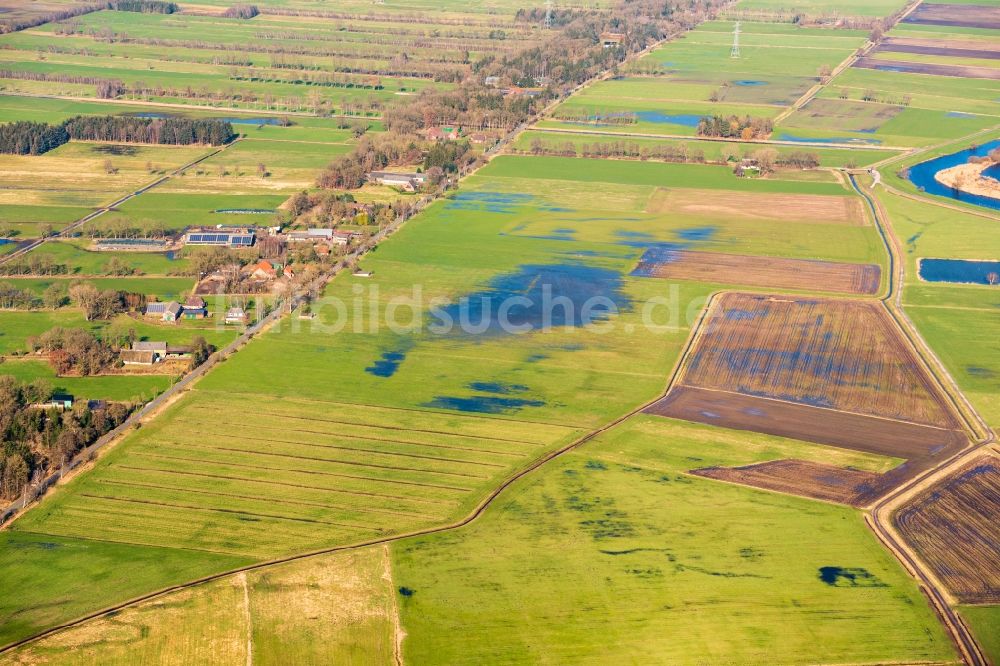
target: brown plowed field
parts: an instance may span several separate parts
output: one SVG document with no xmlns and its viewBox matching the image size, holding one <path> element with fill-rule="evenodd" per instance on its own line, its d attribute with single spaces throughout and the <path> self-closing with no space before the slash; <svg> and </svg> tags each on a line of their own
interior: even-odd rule
<svg viewBox="0 0 1000 666">
<path fill-rule="evenodd" d="M 856 264 L 821 261 L 678 250 L 669 254 L 669 261 L 663 261 L 663 252 L 655 252 L 651 261 L 645 255 L 632 273 L 639 276 L 738 285 L 762 288 L 820 290 L 834 293 L 865 294 L 876 294 L 880 284 L 880 266 L 872 264 Z"/>
<path fill-rule="evenodd" d="M 943 460 L 966 445 L 968 440 L 946 399 L 879 303 L 836 299 L 785 298 L 752 294 L 726 293 L 714 301 L 676 384 L 664 398 L 645 410 L 649 413 L 733 429 L 753 431 L 906 459 L 905 463 L 878 477 L 852 502 L 865 504 L 898 483 Z"/>
<path fill-rule="evenodd" d="M 868 224 L 861 201 L 855 197 L 839 196 L 753 193 L 749 192 L 726 192 L 722 194 L 717 190 L 679 189 L 666 189 L 660 188 L 651 196 L 646 211 L 653 213 L 678 213 L 723 217 L 728 219 L 773 220 L 807 223 L 827 223 L 863 226 Z"/>
<path fill-rule="evenodd" d="M 900 532 L 944 583 L 964 603 L 1000 603 L 1000 458 L 983 454 L 945 480 L 920 494 L 895 514 L 894 521 Z"/>
<path fill-rule="evenodd" d="M 692 470 L 695 475 L 771 490 L 850 505 L 855 504 L 878 483 L 880 475 L 872 472 L 843 468 L 814 462 L 787 459 L 771 461 L 739 467 L 711 467 Z"/>
<path fill-rule="evenodd" d="M 969 58 L 990 59 L 1000 59 L 1000 48 L 987 44 L 981 44 L 962 42 L 960 47 L 951 40 L 944 41 L 936 40 L 916 40 L 897 38 L 884 39 L 874 51 L 879 52 L 894 52 Z"/>
<path fill-rule="evenodd" d="M 963 78 L 972 78 L 996 80 L 1000 80 L 1000 69 L 972 66 L 909 62 L 905 61 L 887 60 L 864 57 L 857 60 L 853 67 L 880 70 L 884 70 Z"/>
<path fill-rule="evenodd" d="M 915 23 L 946 26 L 1000 29 L 1000 7 L 994 7 L 983 5 L 973 5 L 934 3 L 922 3 L 918 8 L 904 19 L 903 23 Z"/>
<path fill-rule="evenodd" d="M 679 382 L 686 386 L 721 390 L 951 429 L 958 425 L 937 388 L 908 344 L 903 340 L 881 304 L 869 301 L 799 297 L 783 297 L 729 292 L 715 299 Z"/>
<path fill-rule="evenodd" d="M 733 393 L 680 386 L 672 389 L 668 395 L 647 409 L 649 413 L 733 429 L 753 431 L 900 458 L 921 458 L 931 456 L 940 460 L 959 449 L 966 441 L 961 432 L 904 422 Z"/>
</svg>

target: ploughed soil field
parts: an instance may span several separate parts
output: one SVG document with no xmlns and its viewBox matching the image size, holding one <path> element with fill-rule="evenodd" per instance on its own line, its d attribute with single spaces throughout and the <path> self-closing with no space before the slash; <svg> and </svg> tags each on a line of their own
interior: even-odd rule
<svg viewBox="0 0 1000 666">
<path fill-rule="evenodd" d="M 656 213 L 715 215 L 733 219 L 790 221 L 806 223 L 827 223 L 863 226 L 868 224 L 861 201 L 855 197 L 799 194 L 742 192 L 728 191 L 721 197 L 719 191 L 691 189 L 672 189 L 660 188 L 653 195 L 647 205 L 647 212 Z"/>
<path fill-rule="evenodd" d="M 714 301 L 678 380 L 666 397 L 646 410 L 650 413 L 734 429 L 748 430 L 908 459 L 905 463 L 864 487 L 855 503 L 871 500 L 895 484 L 962 448 L 967 440 L 945 398 L 907 343 L 899 336 L 881 304 L 846 300 L 778 297 L 728 292 Z"/>
<path fill-rule="evenodd" d="M 857 60 L 853 66 L 859 68 L 936 75 L 963 78 L 971 78 L 1000 80 L 1000 70 L 984 67 L 927 63 L 919 63 L 862 57 Z"/>
<path fill-rule="evenodd" d="M 690 280 L 702 282 L 744 285 L 754 287 L 788 289 L 819 289 L 834 293 L 859 294 L 874 294 L 878 292 L 881 274 L 880 267 L 874 264 L 855 264 L 816 260 L 807 260 L 655 248 L 646 251 L 632 274 L 637 276 L 670 279 Z"/>
<path fill-rule="evenodd" d="M 964 444 L 965 436 L 959 431 L 864 415 L 730 392 L 684 386 L 677 386 L 664 398 L 645 410 L 653 414 L 742 430 L 748 430 L 884 455 L 911 459 L 952 453 Z"/>
<path fill-rule="evenodd" d="M 994 7 L 978 4 L 967 4 L 922 3 L 917 9 L 905 18 L 902 22 L 946 26 L 1000 29 L 1000 7 Z"/>
<path fill-rule="evenodd" d="M 940 40 L 935 40 L 900 38 L 885 38 L 874 51 L 877 52 L 893 52 L 968 58 L 989 59 L 1000 59 L 1000 46 L 971 42 L 956 42 L 948 39 L 946 47 Z"/>
<path fill-rule="evenodd" d="M 805 496 L 826 501 L 854 505 L 878 482 L 880 475 L 873 472 L 844 468 L 808 461 L 787 459 L 770 461 L 738 467 L 711 467 L 692 470 L 695 475 L 776 491 Z"/>
<path fill-rule="evenodd" d="M 995 455 L 984 455 L 978 457 L 942 482 L 923 492 L 895 514 L 894 521 L 900 532 L 961 602 L 969 603 L 1000 603 L 1000 474 L 1000 459 Z"/>
</svg>

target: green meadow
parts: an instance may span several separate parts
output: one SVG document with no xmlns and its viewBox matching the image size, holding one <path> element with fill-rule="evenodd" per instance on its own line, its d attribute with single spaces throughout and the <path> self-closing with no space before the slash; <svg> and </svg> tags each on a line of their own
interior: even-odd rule
<svg viewBox="0 0 1000 666">
<path fill-rule="evenodd" d="M 885 69 L 854 67 L 844 70 L 821 91 L 818 97 L 783 121 L 778 129 L 782 132 L 803 138 L 835 139 L 879 143 L 889 146 L 918 147 L 932 145 L 996 126 L 1000 121 L 996 100 L 1000 92 L 1000 80 L 893 71 L 891 63 L 886 62 Z M 995 41 L 997 31 L 902 23 L 889 30 L 889 37 L 930 39 L 947 48 L 957 39 Z M 997 61 L 963 57 L 904 53 L 886 50 L 873 52 L 869 57 L 872 61 L 895 61 L 914 64 L 942 64 L 994 68 Z"/>
<path fill-rule="evenodd" d="M 478 522 L 460 530 L 403 541 L 393 549 L 407 661 L 419 662 L 606 663 L 612 661 L 685 664 L 774 662 L 776 654 L 786 664 L 950 661 L 955 657 L 950 642 L 913 583 L 852 509 L 689 476 L 688 469 L 716 464 L 735 465 L 788 457 L 838 464 L 884 467 L 883 461 L 856 458 L 857 454 L 752 434 L 639 415 L 557 460 L 508 489 Z M 852 586 L 822 581 L 822 567 L 840 567 L 866 572 L 867 583 Z"/>
<path fill-rule="evenodd" d="M 388 551 L 382 548 L 373 548 L 322 556 L 215 581 L 160 600 L 151 601 L 29 645 L 0 660 L 4 664 L 27 660 L 39 663 L 52 663 L 70 659 L 77 664 L 172 663 L 174 659 L 221 664 L 245 664 L 250 657 L 255 663 L 320 663 L 387 664 L 393 661 L 396 610 Z M 103 637 L 98 643 L 90 639 L 96 629 Z"/>
<path fill-rule="evenodd" d="M 960 614 L 971 627 L 980 645 L 988 658 L 994 662 L 1000 659 L 1000 606 L 966 606 L 960 608 Z"/>
<path fill-rule="evenodd" d="M 80 377 L 58 377 L 49 365 L 44 361 L 22 360 L 8 360 L 0 366 L 0 375 L 10 375 L 23 382 L 28 382 L 40 379 L 47 381 L 52 386 L 54 391 L 73 395 L 77 399 L 101 399 L 119 401 L 148 401 L 169 387 L 173 377 L 165 375 L 111 375 Z"/>
<path fill-rule="evenodd" d="M 47 257 L 57 264 L 67 265 L 69 276 L 81 275 L 90 276 L 107 275 L 108 264 L 113 258 L 135 269 L 137 275 L 152 275 L 161 276 L 182 274 L 189 270 L 188 262 L 185 258 L 170 259 L 163 253 L 99 251 L 92 250 L 90 239 L 79 238 L 72 240 L 47 242 L 31 252 L 32 256 Z"/>
</svg>

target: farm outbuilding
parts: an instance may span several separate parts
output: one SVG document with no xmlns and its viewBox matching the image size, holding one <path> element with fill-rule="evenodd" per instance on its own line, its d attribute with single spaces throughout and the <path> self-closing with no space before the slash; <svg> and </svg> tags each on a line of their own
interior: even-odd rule
<svg viewBox="0 0 1000 666">
<path fill-rule="evenodd" d="M 181 304 L 172 301 L 166 305 L 161 319 L 166 322 L 175 322 L 180 318 L 183 310 Z"/>
<path fill-rule="evenodd" d="M 372 171 L 368 176 L 369 180 L 381 185 L 385 185 L 393 187 L 399 187 L 408 191 L 413 191 L 426 182 L 426 175 L 419 173 Z"/>
<path fill-rule="evenodd" d="M 600 35 L 600 41 L 603 48 L 612 48 L 620 46 L 624 40 L 624 35 L 620 33 L 609 32 L 605 32 Z"/>
<path fill-rule="evenodd" d="M 185 244 L 193 245 L 221 246 L 235 248 L 253 246 L 255 238 L 255 231 L 248 229 L 229 230 L 221 229 L 212 229 L 208 230 L 192 230 L 185 235 Z"/>
</svg>

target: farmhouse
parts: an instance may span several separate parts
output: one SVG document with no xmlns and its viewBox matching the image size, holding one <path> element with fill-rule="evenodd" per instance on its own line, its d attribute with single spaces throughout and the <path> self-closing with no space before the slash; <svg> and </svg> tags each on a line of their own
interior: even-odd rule
<svg viewBox="0 0 1000 666">
<path fill-rule="evenodd" d="M 192 296 L 186 300 L 182 306 L 182 317 L 185 319 L 202 319 L 208 317 L 208 312 L 205 301 L 201 298 L 196 296 Z"/>
<path fill-rule="evenodd" d="M 385 185 L 395 187 L 399 187 L 407 191 L 414 191 L 426 182 L 426 176 L 421 173 L 393 172 L 375 171 L 368 174 L 368 179 L 380 185 Z"/>
<path fill-rule="evenodd" d="M 249 273 L 252 278 L 263 280 L 273 280 L 277 278 L 277 271 L 273 264 L 266 260 L 263 260 L 249 267 Z"/>
<path fill-rule="evenodd" d="M 445 126 L 437 126 L 422 131 L 421 133 L 427 140 L 436 141 L 451 141 L 458 140 L 461 135 L 461 131 L 459 127 Z"/>
<path fill-rule="evenodd" d="M 168 346 L 165 341 L 134 341 L 132 345 L 131 349 L 135 351 L 145 351 L 152 352 L 160 358 L 166 357 Z"/>
<path fill-rule="evenodd" d="M 620 46 L 624 39 L 624 35 L 620 33 L 609 32 L 605 32 L 600 35 L 600 41 L 603 48 L 612 48 Z"/>
<path fill-rule="evenodd" d="M 500 83 L 500 76 L 486 76 L 483 81 L 483 84 L 488 87 L 498 87 Z"/>
<path fill-rule="evenodd" d="M 225 324 L 245 324 L 247 321 L 247 314 L 243 308 L 234 306 L 227 311 L 225 317 Z"/>
<path fill-rule="evenodd" d="M 191 245 L 224 246 L 234 248 L 249 247 L 254 244 L 255 232 L 248 228 L 236 228 L 230 229 L 217 228 L 213 229 L 195 229 L 188 232 L 185 236 L 185 243 Z"/>
<path fill-rule="evenodd" d="M 761 169 L 757 160 L 749 158 L 745 158 L 737 165 L 736 165 L 733 172 L 738 177 L 754 177 L 760 175 Z"/>
<path fill-rule="evenodd" d="M 164 341 L 134 341 L 130 350 L 123 350 L 120 354 L 120 358 L 125 365 L 152 365 L 165 359 L 168 354 L 168 344 Z"/>
<path fill-rule="evenodd" d="M 62 410 L 71 409 L 74 403 L 74 398 L 72 395 L 63 393 L 54 393 L 48 400 L 40 403 L 31 404 L 32 407 L 40 409 L 55 409 Z"/>
</svg>

